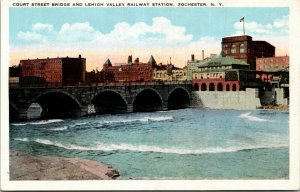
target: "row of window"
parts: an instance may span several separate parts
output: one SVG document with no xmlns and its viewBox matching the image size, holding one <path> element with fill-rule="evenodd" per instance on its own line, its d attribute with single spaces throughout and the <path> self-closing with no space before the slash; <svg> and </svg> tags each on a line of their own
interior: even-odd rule
<svg viewBox="0 0 300 192">
<path fill-rule="evenodd" d="M 204 73 L 200 74 L 193 74 L 193 76 L 196 80 L 199 76 L 202 80 L 204 77 L 205 76 L 207 78 L 211 77 L 214 78 L 222 78 L 223 77 L 223 73 L 221 72 L 219 73 L 207 73 L 206 76 Z"/>
<path fill-rule="evenodd" d="M 200 87 L 198 83 L 195 83 L 193 89 L 194 87 L 194 91 L 199 91 L 199 89 L 202 91 L 223 91 L 223 85 L 222 83 L 218 83 L 216 87 L 214 83 L 209 83 L 208 88 L 206 83 L 202 83 Z M 237 90 L 237 86 L 236 84 L 232 84 L 232 86 L 229 85 L 231 84 L 226 84 L 225 90 L 228 91 L 235 91 Z"/>
<path fill-rule="evenodd" d="M 286 58 L 282 59 L 284 58 L 273 58 L 275 59 L 271 58 L 273 59 L 265 58 L 267 59 L 258 59 L 258 63 L 267 63 L 271 62 L 280 63 L 278 62 L 283 63 L 288 63 L 288 59 Z"/>
<path fill-rule="evenodd" d="M 221 66 L 207 67 L 203 67 L 199 68 L 199 72 L 200 71 L 215 70 L 216 69 L 230 69 L 233 67 L 229 65 L 227 66 Z"/>
<path fill-rule="evenodd" d="M 163 77 L 163 78 L 167 76 L 168 76 L 167 72 L 163 72 L 161 73 L 154 73 L 153 76 L 159 78 Z M 181 73 L 183 72 L 177 73 L 179 72 L 175 73 L 175 75 L 173 72 L 173 75 L 182 76 L 186 76 L 186 72 Z"/>
<path fill-rule="evenodd" d="M 236 44 L 232 44 L 230 48 L 230 53 L 233 54 L 237 53 L 238 47 L 239 49 L 239 53 L 246 53 L 246 47 L 244 43 L 240 43 L 242 44 L 239 44 L 239 46 Z M 227 49 L 226 50 L 225 48 L 227 48 L 227 46 L 228 45 L 224 45 L 224 49 L 225 50 L 225 54 L 229 54 L 228 53 Z"/>
</svg>

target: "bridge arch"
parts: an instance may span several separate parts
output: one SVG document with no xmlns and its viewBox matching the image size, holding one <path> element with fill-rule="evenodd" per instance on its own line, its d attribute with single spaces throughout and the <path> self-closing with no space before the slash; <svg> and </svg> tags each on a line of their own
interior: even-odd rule
<svg viewBox="0 0 300 192">
<path fill-rule="evenodd" d="M 157 111 L 162 110 L 163 102 L 162 96 L 160 95 L 158 91 L 152 88 L 147 88 L 138 92 L 135 96 L 132 103 L 133 105 L 133 112 L 146 112 Z"/>
<path fill-rule="evenodd" d="M 94 96 L 91 101 L 91 102 L 94 106 L 96 114 L 103 114 L 108 113 L 112 114 L 119 113 L 123 113 L 127 112 L 127 102 L 125 98 L 119 93 L 115 91 L 111 90 L 103 90 L 94 95 Z"/>
<path fill-rule="evenodd" d="M 33 103 L 38 103 L 42 108 L 41 118 L 43 119 L 60 118 L 66 118 L 79 116 L 81 111 L 82 106 L 78 100 L 72 95 L 66 92 L 62 91 L 51 91 L 49 92 L 43 93 L 33 99 L 32 100 L 28 107 Z"/>
<path fill-rule="evenodd" d="M 180 109 L 186 108 L 190 106 L 190 95 L 188 91 L 182 87 L 177 87 L 173 89 L 169 92 L 168 99 L 168 108 L 169 110 Z"/>
</svg>

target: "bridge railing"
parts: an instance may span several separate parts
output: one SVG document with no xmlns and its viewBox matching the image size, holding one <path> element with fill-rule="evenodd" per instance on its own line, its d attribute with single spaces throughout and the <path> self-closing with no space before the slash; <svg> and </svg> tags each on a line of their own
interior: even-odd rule
<svg viewBox="0 0 300 192">
<path fill-rule="evenodd" d="M 190 84 L 193 82 L 189 80 L 184 80 L 186 81 L 153 81 L 135 82 L 131 81 L 113 82 L 108 82 L 102 83 L 104 82 L 99 83 L 89 82 L 67 83 L 47 82 L 49 83 L 28 83 L 24 84 L 16 83 L 9 83 L 9 87 L 12 88 L 29 88 L 27 87 L 34 88 L 45 88 L 50 87 L 48 88 L 54 87 L 58 87 L 56 88 L 63 87 L 96 87 L 115 86 L 129 86 L 148 85 L 163 85 L 182 84 Z"/>
</svg>

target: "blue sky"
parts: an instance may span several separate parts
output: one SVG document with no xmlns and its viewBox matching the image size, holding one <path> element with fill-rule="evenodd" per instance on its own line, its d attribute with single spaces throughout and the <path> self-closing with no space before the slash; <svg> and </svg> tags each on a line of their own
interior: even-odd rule
<svg viewBox="0 0 300 192">
<path fill-rule="evenodd" d="M 124 55 L 128 53 L 142 53 L 141 48 L 145 54 L 160 52 L 177 55 L 175 50 L 180 51 L 187 49 L 191 52 L 198 49 L 206 49 L 210 52 L 214 51 L 219 51 L 221 38 L 225 36 L 242 35 L 242 25 L 239 21 L 241 17 L 245 17 L 246 34 L 251 35 L 254 40 L 267 40 L 274 44 L 279 49 L 285 50 L 288 45 L 280 45 L 285 42 L 288 35 L 288 24 L 289 8 L 232 8 L 228 7 L 224 8 L 155 8 L 151 7 L 143 8 L 133 8 L 129 7 L 117 8 L 106 7 L 102 8 L 71 8 L 10 8 L 9 12 L 10 20 L 10 43 L 13 52 L 19 52 L 23 49 L 32 50 L 32 56 L 36 53 L 37 57 L 39 56 L 36 50 L 44 49 L 47 52 L 55 52 L 54 45 L 58 49 L 63 48 L 63 53 L 74 52 L 81 52 L 81 47 L 84 52 L 89 54 L 97 49 L 105 53 L 105 57 L 120 53 L 115 49 L 124 49 Z M 182 63 L 190 53 L 182 59 L 176 59 Z M 101 46 L 97 47 L 97 41 Z M 146 51 L 147 48 L 153 52 Z M 103 59 L 97 62 L 101 63 Z M 169 58 L 168 54 L 165 58 Z"/>
</svg>

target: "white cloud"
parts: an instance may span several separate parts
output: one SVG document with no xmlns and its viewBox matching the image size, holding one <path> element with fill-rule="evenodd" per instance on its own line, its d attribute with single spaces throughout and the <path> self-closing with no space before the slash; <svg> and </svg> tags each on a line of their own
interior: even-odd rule
<svg viewBox="0 0 300 192">
<path fill-rule="evenodd" d="M 31 41 L 43 41 L 44 39 L 44 38 L 41 34 L 33 32 L 23 32 L 21 30 L 18 34 L 18 37 L 21 39 Z"/>
<path fill-rule="evenodd" d="M 286 16 L 281 17 L 283 18 L 277 19 L 275 20 L 273 24 L 275 27 L 280 28 L 288 28 L 289 24 L 289 17 L 288 15 Z"/>
<path fill-rule="evenodd" d="M 53 25 L 45 23 L 46 24 L 42 23 L 36 23 L 32 26 L 32 30 L 35 31 L 47 31 L 49 32 L 53 30 Z"/>
<path fill-rule="evenodd" d="M 36 40 L 47 39 L 51 43 L 66 43 L 78 45 L 80 43 L 89 42 L 92 44 L 98 44 L 105 47 L 106 46 L 110 48 L 114 47 L 123 48 L 162 47 L 170 47 L 182 45 L 185 45 L 193 40 L 193 36 L 186 33 L 185 27 L 175 25 L 168 19 L 164 17 L 154 17 L 150 25 L 143 22 L 139 22 L 131 25 L 126 22 L 117 23 L 111 31 L 105 34 L 91 26 L 89 22 L 79 23 L 66 23 L 61 26 L 59 31 L 54 31 L 53 25 L 45 23 L 37 23 L 32 26 L 32 30 L 24 33 L 36 34 Z M 20 36 L 18 37 L 24 40 L 29 40 L 31 39 Z"/>
<path fill-rule="evenodd" d="M 63 24 L 58 33 L 57 40 L 62 41 L 70 42 L 87 41 L 92 41 L 97 39 L 97 37 L 102 35 L 101 32 L 97 31 L 87 22 L 83 23 L 77 23 L 71 24 L 67 23 Z"/>
<path fill-rule="evenodd" d="M 154 17 L 151 23 L 139 22 L 132 24 L 125 22 L 116 23 L 110 32 L 104 33 L 88 22 L 78 23 L 65 23 L 60 26 L 56 26 L 46 23 L 35 23 L 30 30 L 26 32 L 20 31 L 17 36 L 23 40 L 29 41 L 29 44 L 17 45 L 14 46 L 14 52 L 20 52 L 30 50 L 33 55 L 42 50 L 46 55 L 55 52 L 55 56 L 64 56 L 59 54 L 77 53 L 76 55 L 80 53 L 88 58 L 88 62 L 98 66 L 103 64 L 109 56 L 114 62 L 118 62 L 126 60 L 126 55 L 131 54 L 147 58 L 152 54 L 156 55 L 161 62 L 166 62 L 172 55 L 172 61 L 179 61 L 175 64 L 182 67 L 191 54 L 195 54 L 199 60 L 202 55 L 202 50 L 205 50 L 205 57 L 212 53 L 219 54 L 221 49 L 221 38 L 211 37 L 206 37 L 196 38 L 189 34 L 184 26 L 178 26 L 165 17 Z M 280 50 L 284 51 L 288 50 L 288 15 L 267 24 L 251 21 L 245 23 L 246 33 L 252 36 L 254 40 L 265 40 L 276 46 L 276 52 Z M 238 22 L 233 26 L 236 31 L 234 35 L 242 35 L 242 23 Z"/>
<path fill-rule="evenodd" d="M 245 30 L 247 34 L 255 35 L 276 36 L 288 36 L 289 22 L 289 16 L 287 15 L 288 16 L 284 16 L 275 20 L 271 23 L 267 24 L 262 24 L 254 21 L 250 22 L 245 22 Z M 242 34 L 243 26 L 241 22 L 237 22 L 233 24 L 236 31 L 236 34 Z"/>
<path fill-rule="evenodd" d="M 289 15 L 285 16 L 283 16 L 280 18 L 275 19 L 272 23 L 264 24 L 262 24 L 258 22 L 245 22 L 245 33 L 253 37 L 253 40 L 262 40 L 266 41 L 270 43 L 276 47 L 276 51 L 275 55 L 284 55 L 289 54 Z M 237 31 L 233 35 L 241 35 L 243 34 L 242 29 L 243 28 L 242 23 L 238 22 L 234 23 L 234 27 Z"/>
</svg>

